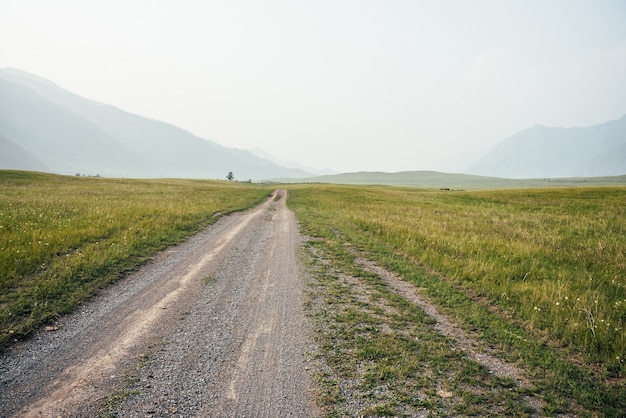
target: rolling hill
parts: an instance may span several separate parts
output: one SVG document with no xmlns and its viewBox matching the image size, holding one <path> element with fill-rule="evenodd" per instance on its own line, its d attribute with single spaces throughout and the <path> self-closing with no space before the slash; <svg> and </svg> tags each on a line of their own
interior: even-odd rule
<svg viewBox="0 0 626 418">
<path fill-rule="evenodd" d="M 466 170 L 467 173 L 489 176 L 512 178 L 550 178 L 616 176 L 626 174 L 626 114 L 619 119 L 590 127 L 574 128 L 564 128 L 537 126 L 523 131 L 506 139 Z"/>
<path fill-rule="evenodd" d="M 49 81 L 16 69 L 0 69 L 0 168 L 34 170 L 63 174 L 83 174 L 113 177 L 136 177 L 143 178 L 166 177 L 224 179 L 227 173 L 232 171 L 239 180 L 257 180 L 281 177 L 301 178 L 311 176 L 302 170 L 286 168 L 242 150 L 222 146 L 215 142 L 201 138 L 173 125 L 132 114 L 115 107 L 80 97 L 63 89 Z"/>
<path fill-rule="evenodd" d="M 585 178 L 537 179 L 512 179 L 462 174 L 446 173 L 431 171 L 408 171 L 395 173 L 377 172 L 358 172 L 319 176 L 302 179 L 291 179 L 282 181 L 290 183 L 322 183 L 356 185 L 376 185 L 441 189 L 452 190 L 474 190 L 497 189 L 529 188 L 575 186 L 617 185 L 626 186 L 626 175 L 618 176 Z"/>
</svg>

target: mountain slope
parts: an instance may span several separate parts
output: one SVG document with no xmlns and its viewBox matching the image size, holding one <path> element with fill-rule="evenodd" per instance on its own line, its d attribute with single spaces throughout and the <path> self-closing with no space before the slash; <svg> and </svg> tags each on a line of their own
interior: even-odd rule
<svg viewBox="0 0 626 418">
<path fill-rule="evenodd" d="M 33 165 L 45 167 L 46 171 L 68 174 L 80 173 L 130 177 L 156 177 L 223 178 L 231 171 L 240 179 L 263 179 L 279 177 L 302 177 L 311 175 L 300 170 L 288 169 L 257 157 L 246 151 L 224 147 L 214 142 L 203 139 L 175 126 L 129 113 L 115 107 L 80 97 L 64 90 L 49 81 L 15 69 L 1 69 L 0 74 L 0 133 L 26 152 L 20 159 L 29 158 Z M 7 155 L 16 151 L 2 145 L 2 153 Z M 17 168 L 6 166 L 0 164 L 0 168 Z"/>
<path fill-rule="evenodd" d="M 105 170 L 107 175 L 123 175 L 124 164 L 131 164 L 127 151 L 120 152 L 121 145 L 91 122 L 61 106 L 44 99 L 28 88 L 0 79 L 0 132 L 10 139 L 36 161 L 40 161 L 48 169 L 65 173 L 90 171 L 96 173 Z M 9 155 L 7 150 L 3 149 L 3 154 Z"/>
<path fill-rule="evenodd" d="M 251 153 L 258 157 L 275 163 L 282 166 L 300 170 L 304 173 L 310 173 L 306 176 L 310 176 L 311 174 L 320 176 L 323 175 L 329 175 L 338 174 L 336 171 L 325 169 L 320 170 L 312 167 L 302 165 L 297 162 L 293 161 L 288 161 L 282 160 L 275 156 L 260 148 L 250 149 Z"/>
<path fill-rule="evenodd" d="M 45 166 L 32 155 L 28 152 L 5 136 L 0 133 L 0 148 L 3 152 L 0 155 L 0 167 L 11 169 L 33 171 L 45 171 Z"/>
<path fill-rule="evenodd" d="M 590 127 L 578 128 L 553 128 L 538 126 L 528 129 L 506 139 L 482 158 L 468 168 L 467 173 L 510 178 L 596 177 L 601 176 L 613 176 L 626 174 L 626 114 L 621 119 Z"/>
</svg>

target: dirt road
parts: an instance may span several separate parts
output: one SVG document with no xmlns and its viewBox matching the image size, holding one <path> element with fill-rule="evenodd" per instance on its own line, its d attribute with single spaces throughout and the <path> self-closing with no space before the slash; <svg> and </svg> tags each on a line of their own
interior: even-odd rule
<svg viewBox="0 0 626 418">
<path fill-rule="evenodd" d="M 179 416 L 318 416 L 312 401 L 308 351 L 312 349 L 308 325 L 302 309 L 303 276 L 299 272 L 296 253 L 299 237 L 294 216 L 285 206 L 285 192 L 280 191 L 264 204 L 250 211 L 227 216 L 183 244 L 170 248 L 136 273 L 112 287 L 74 314 L 60 320 L 55 329 L 38 333 L 33 339 L 15 346 L 0 357 L 0 415 L 25 417 L 94 416 L 107 412 L 122 416 L 168 416 L 174 412 Z"/>
</svg>

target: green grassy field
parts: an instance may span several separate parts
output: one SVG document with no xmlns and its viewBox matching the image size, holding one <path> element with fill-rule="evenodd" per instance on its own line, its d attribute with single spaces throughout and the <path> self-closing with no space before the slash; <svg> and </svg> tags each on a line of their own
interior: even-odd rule
<svg viewBox="0 0 626 418">
<path fill-rule="evenodd" d="M 377 172 L 365 172 L 345 173 L 321 176 L 303 179 L 284 180 L 285 183 L 317 183 L 355 185 L 385 185 L 390 186 L 464 190 L 485 190 L 527 188 L 582 187 L 591 186 L 626 186 L 626 175 L 618 176 L 579 178 L 568 178 L 512 179 L 430 171 L 408 171 L 395 173 Z"/>
<path fill-rule="evenodd" d="M 253 206 L 269 194 L 269 189 L 244 183 L 183 180 L 133 180 L 73 177 L 0 170 L 0 347 L 31 332 L 35 328 L 61 314 L 68 312 L 95 293 L 100 288 L 116 280 L 164 247 L 181 241 L 202 227 L 216 220 L 216 214 L 223 214 Z"/>
<path fill-rule="evenodd" d="M 626 187 L 591 187 L 481 191 L 451 191 L 364 186 L 289 185 L 289 203 L 308 238 L 304 247 L 313 277 L 307 309 L 316 322 L 320 355 L 327 366 L 317 373 L 325 393 L 320 396 L 330 416 L 354 415 L 409 416 L 426 412 L 431 415 L 519 416 L 568 414 L 620 416 L 626 408 Z M 75 308 L 104 286 L 124 276 L 162 248 L 182 240 L 217 219 L 217 215 L 250 207 L 264 199 L 271 189 L 245 183 L 184 180 L 132 180 L 73 177 L 0 170 L 0 348 L 31 333 L 33 329 Z M 370 259 L 412 284 L 454 322 L 503 358 L 521 367 L 532 385 L 524 387 L 493 375 L 454 347 L 455 343 L 435 330 L 432 319 L 392 290 L 380 278 L 355 264 L 357 257 Z M 540 407 L 526 402 L 527 397 L 540 397 Z"/>
<path fill-rule="evenodd" d="M 305 233 L 317 238 L 308 243 L 333 262 L 340 272 L 362 278 L 366 284 L 370 275 L 351 266 L 354 256 L 345 248 L 353 248 L 416 286 L 458 324 L 501 352 L 502 357 L 522 365 L 535 385 L 535 389 L 548 403 L 544 413 L 570 412 L 569 399 L 575 399 L 576 404 L 608 416 L 619 416 L 626 408 L 625 376 L 626 328 L 626 187 L 568 188 L 461 192 L 375 187 L 319 186 L 291 186 L 289 205 L 296 213 Z M 349 338 L 358 324 L 368 323 L 362 318 L 351 323 L 344 311 L 364 311 L 362 299 L 335 312 L 329 352 L 334 353 L 342 340 L 349 348 L 364 340 L 361 334 Z M 329 289 L 338 286 L 336 277 L 321 290 L 328 307 L 339 307 L 356 286 L 348 286 L 338 293 Z M 372 332 L 362 352 L 377 352 L 385 335 Z M 386 377 L 388 381 L 403 380 L 402 373 Z M 391 402 L 391 414 L 402 411 Z M 351 352 L 345 359 L 359 358 L 358 353 Z M 441 414 L 453 413 L 448 409 Z"/>
</svg>

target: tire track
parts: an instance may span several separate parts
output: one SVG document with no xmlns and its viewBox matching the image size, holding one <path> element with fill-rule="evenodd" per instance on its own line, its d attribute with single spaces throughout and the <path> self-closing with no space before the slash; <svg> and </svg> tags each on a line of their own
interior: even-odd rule
<svg viewBox="0 0 626 418">
<path fill-rule="evenodd" d="M 532 387 L 531 383 L 524 375 L 524 371 L 513 364 L 504 360 L 496 355 L 495 351 L 473 339 L 463 330 L 455 325 L 444 315 L 439 312 L 435 305 L 426 300 L 418 291 L 415 286 L 397 277 L 394 273 L 379 266 L 373 262 L 364 258 L 356 258 L 355 263 L 365 270 L 378 276 L 388 284 L 390 288 L 424 311 L 424 313 L 436 321 L 435 328 L 439 333 L 456 341 L 457 347 L 463 351 L 469 358 L 483 365 L 492 373 L 497 376 L 510 379 L 521 387 Z M 545 406 L 545 402 L 537 397 L 528 396 L 526 400 L 534 409 L 541 409 Z"/>
</svg>

